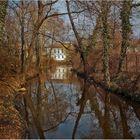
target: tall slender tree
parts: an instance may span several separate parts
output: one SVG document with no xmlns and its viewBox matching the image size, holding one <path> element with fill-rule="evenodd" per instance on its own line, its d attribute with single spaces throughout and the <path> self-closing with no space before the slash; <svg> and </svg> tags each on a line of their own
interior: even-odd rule
<svg viewBox="0 0 140 140">
<path fill-rule="evenodd" d="M 2 45 L 3 35 L 3 30 L 5 19 L 6 13 L 8 2 L 8 0 L 4 0 L 0 1 L 0 47 Z"/>
<path fill-rule="evenodd" d="M 123 0 L 121 11 L 121 15 L 120 15 L 122 23 L 121 22 L 122 30 L 122 42 L 121 47 L 120 58 L 119 62 L 118 73 L 120 73 L 122 71 L 124 64 L 126 56 L 127 49 L 130 45 L 130 41 L 131 29 L 131 25 L 130 20 L 132 5 L 132 0 Z"/>
<path fill-rule="evenodd" d="M 24 12 L 24 2 L 25 1 L 21 0 L 21 16 L 22 14 L 21 19 L 21 72 L 25 71 L 24 70 L 24 46 L 25 42 L 24 37 L 24 15 L 25 17 Z"/>
<path fill-rule="evenodd" d="M 102 29 L 103 45 L 103 61 L 104 75 L 104 79 L 107 84 L 111 83 L 110 82 L 110 78 L 109 65 L 109 50 L 110 42 L 109 31 L 108 22 L 108 18 L 109 8 L 110 10 L 109 2 L 107 1 L 102 0 L 101 5 L 101 13 L 102 25 Z"/>
</svg>

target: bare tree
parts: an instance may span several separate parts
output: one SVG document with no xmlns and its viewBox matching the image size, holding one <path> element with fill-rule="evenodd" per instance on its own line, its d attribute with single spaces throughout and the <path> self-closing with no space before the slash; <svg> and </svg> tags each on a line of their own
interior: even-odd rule
<svg viewBox="0 0 140 140">
<path fill-rule="evenodd" d="M 81 60 L 82 63 L 84 68 L 84 72 L 87 73 L 87 66 L 88 62 L 87 64 L 87 58 L 86 57 L 84 48 L 82 43 L 82 39 L 79 34 L 76 27 L 72 17 L 70 8 L 70 4 L 68 0 L 66 0 L 66 3 L 68 14 L 72 28 L 73 31 L 76 39 L 77 41 L 77 45 L 75 45 L 77 51 L 79 52 Z"/>
</svg>

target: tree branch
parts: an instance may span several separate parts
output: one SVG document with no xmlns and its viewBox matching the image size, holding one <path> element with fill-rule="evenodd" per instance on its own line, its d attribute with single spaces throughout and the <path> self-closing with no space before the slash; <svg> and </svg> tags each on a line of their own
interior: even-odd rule
<svg viewBox="0 0 140 140">
<path fill-rule="evenodd" d="M 135 8 L 140 6 L 140 3 L 134 3 L 136 4 L 132 4 L 132 8 Z"/>
<path fill-rule="evenodd" d="M 44 4 L 44 6 L 48 6 L 54 4 L 58 2 L 58 0 L 54 0 L 56 1 L 47 2 L 49 3 Z"/>
<path fill-rule="evenodd" d="M 52 39 L 56 42 L 57 42 L 62 45 L 65 49 L 69 51 L 74 51 L 71 49 L 67 48 L 65 44 L 61 41 L 58 40 L 54 37 L 50 35 L 42 34 L 44 33 L 38 33 L 40 34 L 47 37 Z"/>
<path fill-rule="evenodd" d="M 68 14 L 71 24 L 73 30 L 78 43 L 78 46 L 81 46 L 81 40 L 79 35 L 77 31 L 74 23 L 72 18 L 70 9 L 69 5 L 69 1 L 67 0 L 66 1 L 66 3 Z"/>
</svg>

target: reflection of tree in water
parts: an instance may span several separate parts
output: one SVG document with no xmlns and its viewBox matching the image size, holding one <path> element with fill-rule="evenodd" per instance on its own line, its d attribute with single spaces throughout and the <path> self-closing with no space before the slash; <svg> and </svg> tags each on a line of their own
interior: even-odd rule
<svg viewBox="0 0 140 140">
<path fill-rule="evenodd" d="M 75 121 L 72 134 L 72 138 L 79 136 L 83 138 L 133 138 L 132 132 L 130 130 L 130 123 L 132 120 L 135 121 L 135 116 L 131 106 L 126 104 L 126 102 L 119 99 L 110 94 L 105 93 L 101 90 L 93 85 L 94 86 L 90 86 L 87 82 L 80 82 L 80 85 L 76 87 L 76 95 L 71 84 L 66 88 L 66 85 L 62 83 L 56 83 L 53 81 L 48 80 L 48 82 L 39 81 L 39 79 L 28 85 L 31 96 L 27 95 L 32 98 L 31 99 L 29 108 L 33 108 L 31 111 L 32 116 L 38 116 L 36 117 L 32 118 L 36 124 L 37 130 L 41 139 L 43 134 L 49 130 L 56 131 L 56 127 L 61 123 L 65 123 L 66 118 L 71 114 Z M 91 119 L 90 122 L 90 128 L 88 134 L 84 134 L 84 129 L 88 128 L 89 126 L 85 126 L 85 128 L 81 128 L 81 124 L 89 124 L 87 117 L 89 115 Z M 137 112 L 137 117 L 139 112 L 138 107 L 133 106 L 135 113 Z M 79 107 L 79 111 L 75 104 L 76 96 L 78 99 L 77 104 Z M 70 91 L 66 92 L 66 90 L 68 87 Z M 80 92 L 79 90 L 80 86 L 81 87 Z M 83 118 L 85 122 L 82 122 Z M 87 106 L 88 108 L 88 114 L 87 111 Z M 96 120 L 96 125 L 94 124 Z"/>
<path fill-rule="evenodd" d="M 44 124 L 44 128 L 47 129 L 48 129 L 56 125 L 64 119 L 66 115 L 66 110 L 67 106 L 63 99 L 63 96 L 60 96 L 56 97 L 55 101 L 53 100 L 48 101 L 50 102 L 44 102 L 44 104 L 42 106 L 43 110 L 42 108 L 42 113 L 39 114 L 41 114 L 43 119 L 42 120 L 42 124 Z M 57 103 L 56 105 L 56 101 L 57 99 Z"/>
<path fill-rule="evenodd" d="M 90 104 L 91 112 L 91 116 L 93 112 L 95 116 L 98 121 L 98 126 L 95 127 L 99 127 L 95 130 L 101 128 L 102 132 L 102 136 L 101 136 L 98 137 L 108 138 L 133 138 L 132 134 L 130 130 L 129 123 L 130 116 L 132 116 L 131 110 L 129 110 L 127 105 L 125 102 L 119 101 L 116 97 L 115 100 L 116 100 L 114 105 L 114 99 L 112 99 L 112 95 L 111 95 L 108 93 L 103 93 L 104 96 L 105 94 L 103 101 L 100 97 L 99 99 L 99 90 L 93 86 L 90 86 L 86 84 L 88 83 L 84 83 L 86 88 L 84 89 L 87 89 L 83 91 L 82 96 L 78 103 L 78 104 L 80 107 L 79 112 L 77 116 L 73 130 L 72 138 L 76 138 L 75 137 L 82 114 L 84 114 L 84 109 L 88 100 L 89 100 Z M 84 138 L 96 138 L 99 136 L 97 136 L 94 128 L 93 132 L 89 133 L 91 134 L 87 136 L 84 136 Z M 94 118 L 93 121 L 95 120 Z M 91 130 L 92 132 L 92 127 Z"/>
<path fill-rule="evenodd" d="M 44 82 L 41 82 L 40 78 L 37 78 L 37 80 L 31 82 L 33 84 L 29 83 L 28 88 L 30 88 L 30 99 L 28 95 L 28 99 L 26 98 L 30 104 L 30 106 L 29 106 L 33 119 L 35 116 L 35 120 L 34 122 L 36 127 L 38 127 L 40 128 L 42 132 L 54 127 L 64 120 L 67 115 L 66 111 L 67 107 L 67 102 L 63 99 L 65 98 L 63 93 L 61 90 L 55 89 L 52 82 L 50 81 L 51 88 L 50 89 L 52 90 L 49 90 Z M 41 139 L 42 137 L 42 136 L 40 137 L 40 133 L 39 136 Z M 38 128 L 37 129 L 38 132 Z"/>
<path fill-rule="evenodd" d="M 56 90 L 55 87 L 54 88 L 53 84 L 50 80 L 50 83 L 52 90 L 47 92 L 48 96 L 47 98 L 41 98 L 43 99 L 39 102 L 43 103 L 41 105 L 42 112 L 41 110 L 40 115 L 45 119 L 40 119 L 42 123 L 42 126 L 44 123 L 44 128 L 47 129 L 48 129 L 53 126 L 54 126 L 64 119 L 66 115 L 67 104 L 65 100 L 64 102 L 64 96 L 62 92 L 59 92 L 59 91 L 58 87 Z"/>
</svg>

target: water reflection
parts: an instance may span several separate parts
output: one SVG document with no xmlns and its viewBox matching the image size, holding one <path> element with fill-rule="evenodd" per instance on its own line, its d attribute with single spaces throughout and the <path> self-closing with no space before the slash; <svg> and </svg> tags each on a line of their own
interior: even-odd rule
<svg viewBox="0 0 140 140">
<path fill-rule="evenodd" d="M 69 75 L 71 67 L 63 66 L 58 66 L 54 69 L 56 70 L 52 73 L 51 74 L 51 79 L 52 79 L 56 80 L 54 79 L 58 80 L 56 79 L 62 80 L 70 78 L 69 77 Z"/>
<path fill-rule="evenodd" d="M 39 135 L 39 138 L 43 139 L 45 138 L 41 124 L 39 114 L 40 116 L 40 112 L 41 106 L 40 106 L 41 90 L 41 81 L 40 77 L 41 76 L 37 77 L 37 86 L 35 90 L 37 90 L 37 94 L 36 98 L 37 96 L 36 100 L 37 98 L 36 102 L 37 100 L 36 104 L 34 98 L 35 100 L 35 98 L 33 94 L 31 94 L 32 92 L 32 82 L 28 83 L 29 84 L 28 86 L 29 90 L 28 88 L 28 93 L 24 95 L 25 101 L 27 106 L 25 106 L 26 108 L 26 113 L 27 117 L 26 118 L 28 123 L 28 127 L 30 127 L 29 122 L 30 124 L 30 120 L 32 120 L 31 123 L 33 123 L 33 127 L 32 125 L 31 130 L 29 133 L 29 137 L 30 135 L 31 137 L 28 138 L 32 138 L 31 134 L 32 134 L 32 133 L 36 135 L 33 137 L 37 138 Z M 36 131 L 35 133 L 33 132 L 36 127 Z M 35 134 L 36 133 L 38 134 Z"/>
<path fill-rule="evenodd" d="M 25 97 L 27 103 L 26 111 L 28 120 L 28 124 L 29 128 L 30 138 L 60 138 L 58 139 L 64 138 L 68 139 L 69 138 L 90 138 L 94 139 L 101 138 L 140 138 L 140 105 L 133 104 L 126 101 L 122 100 L 118 97 L 109 93 L 105 93 L 99 88 L 94 86 L 90 86 L 86 81 L 87 80 L 81 81 L 83 80 L 79 81 L 71 75 L 69 79 L 66 80 L 70 82 L 66 82 L 64 81 L 58 82 L 54 79 L 49 79 L 44 81 L 39 77 L 32 81 L 27 84 L 29 93 Z"/>
</svg>

